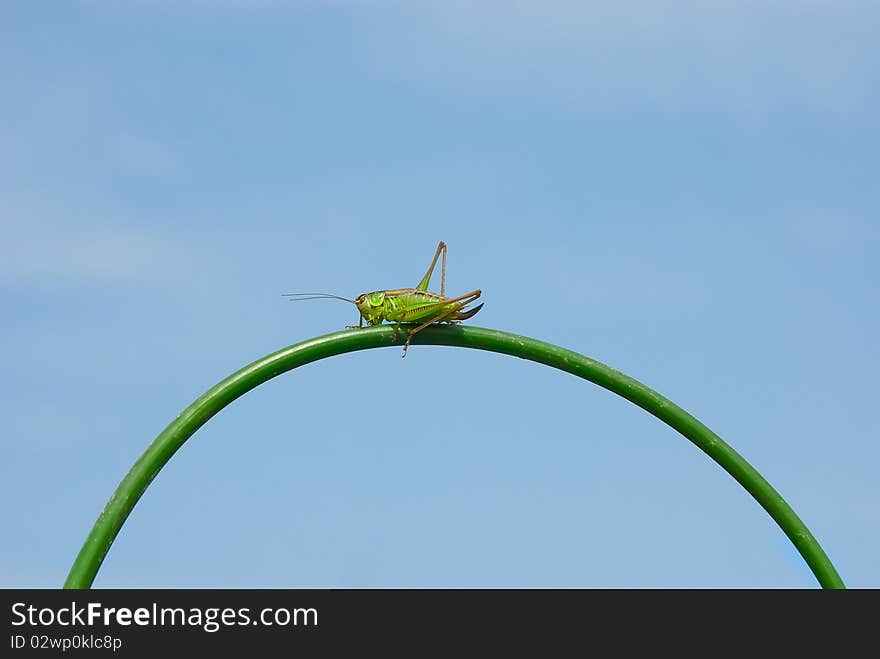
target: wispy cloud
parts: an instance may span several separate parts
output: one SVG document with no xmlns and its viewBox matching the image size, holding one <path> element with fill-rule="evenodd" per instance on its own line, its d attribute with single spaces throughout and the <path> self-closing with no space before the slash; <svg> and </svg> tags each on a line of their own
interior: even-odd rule
<svg viewBox="0 0 880 659">
<path fill-rule="evenodd" d="M 870 100 L 876 101 L 876 75 L 867 46 L 874 43 L 868 26 L 880 23 L 880 11 L 864 2 L 793 2 L 685 2 L 578 3 L 562 0 L 541 3 L 433 3 L 421 10 L 431 21 L 414 20 L 417 28 L 440 36 L 441 49 L 421 47 L 432 40 L 413 41 L 411 57 L 382 66 L 382 71 L 398 71 L 416 84 L 421 80 L 477 81 L 495 90 L 509 85 L 548 92 L 595 109 L 605 105 L 613 109 L 628 103 L 676 111 L 693 103 L 694 94 L 734 115 L 748 117 L 807 105 L 817 111 L 840 116 L 863 111 Z"/>
<path fill-rule="evenodd" d="M 48 222 L 44 219 L 25 212 L 3 208 L 0 213 L 0 278 L 16 280 L 35 280 L 60 277 L 65 278 L 119 279 L 154 275 L 169 260 L 174 249 L 167 241 L 138 229 L 124 226 L 85 229 L 80 225 L 66 225 Z"/>
</svg>

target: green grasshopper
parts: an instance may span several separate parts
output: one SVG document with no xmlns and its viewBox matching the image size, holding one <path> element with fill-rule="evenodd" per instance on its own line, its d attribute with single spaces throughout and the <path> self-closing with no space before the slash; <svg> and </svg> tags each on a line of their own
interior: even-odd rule
<svg viewBox="0 0 880 659">
<path fill-rule="evenodd" d="M 347 326 L 348 330 L 362 328 L 365 320 L 368 326 L 378 325 L 385 321 L 396 323 L 395 338 L 400 330 L 402 323 L 419 323 L 416 327 L 408 330 L 402 356 L 405 357 L 412 337 L 426 327 L 434 323 L 443 323 L 455 324 L 473 317 L 485 305 L 481 304 L 465 312 L 464 307 L 473 302 L 481 296 L 481 290 L 478 289 L 457 297 L 445 297 L 445 280 L 447 245 L 441 240 L 427 272 L 415 288 L 409 288 L 375 291 L 359 295 L 354 300 L 326 293 L 313 293 L 283 294 L 293 300 L 324 298 L 338 299 L 355 304 L 360 314 L 359 326 Z M 438 259 L 442 253 L 441 286 L 439 294 L 427 290 Z"/>
</svg>

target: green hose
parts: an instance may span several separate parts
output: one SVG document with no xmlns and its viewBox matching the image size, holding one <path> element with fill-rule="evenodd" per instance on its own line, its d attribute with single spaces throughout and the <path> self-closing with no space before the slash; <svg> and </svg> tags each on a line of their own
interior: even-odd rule
<svg viewBox="0 0 880 659">
<path fill-rule="evenodd" d="M 805 525 L 777 491 L 741 456 L 702 423 L 664 397 L 637 381 L 601 363 L 579 354 L 545 342 L 496 330 L 467 326 L 429 326 L 413 337 L 412 344 L 428 344 L 480 349 L 514 356 L 554 367 L 590 381 L 631 401 L 678 431 L 718 463 L 758 501 L 788 536 L 824 588 L 845 588 L 844 584 L 828 557 Z M 70 589 L 90 588 L 108 550 L 134 506 L 155 476 L 187 439 L 221 409 L 257 386 L 287 371 L 324 358 L 360 350 L 399 345 L 405 333 L 396 338 L 393 325 L 379 326 L 339 332 L 303 341 L 266 356 L 239 370 L 210 389 L 188 407 L 157 436 L 121 482 L 99 516 L 72 566 L 64 586 Z"/>
</svg>

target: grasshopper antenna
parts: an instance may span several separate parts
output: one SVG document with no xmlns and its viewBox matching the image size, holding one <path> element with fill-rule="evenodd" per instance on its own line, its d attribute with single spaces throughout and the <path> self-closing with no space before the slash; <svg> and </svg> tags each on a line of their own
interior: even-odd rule
<svg viewBox="0 0 880 659">
<path fill-rule="evenodd" d="M 354 300 L 340 296 L 326 293 L 291 293 L 287 294 L 282 294 L 283 297 L 288 297 L 290 301 L 297 301 L 315 299 L 336 299 L 348 302 L 353 304 L 357 304 Z"/>
</svg>

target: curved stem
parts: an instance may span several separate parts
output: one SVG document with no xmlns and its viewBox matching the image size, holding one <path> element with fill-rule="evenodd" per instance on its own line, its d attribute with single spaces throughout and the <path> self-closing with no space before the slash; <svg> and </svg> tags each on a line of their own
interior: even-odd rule
<svg viewBox="0 0 880 659">
<path fill-rule="evenodd" d="M 430 326 L 414 336 L 411 343 L 453 346 L 493 351 L 541 363 L 583 378 L 624 397 L 674 428 L 712 458 L 749 492 L 780 526 L 806 561 L 823 588 L 844 588 L 844 584 L 828 557 L 805 525 L 777 491 L 741 456 L 702 423 L 664 397 L 637 381 L 601 363 L 560 347 L 537 340 L 500 331 L 470 326 Z M 75 561 L 64 584 L 65 588 L 90 588 L 107 552 L 127 517 L 154 477 L 190 436 L 222 408 L 249 391 L 276 376 L 302 365 L 336 355 L 366 349 L 399 345 L 405 334 L 395 339 L 393 326 L 377 326 L 363 329 L 342 331 L 297 343 L 258 360 L 229 376 L 198 398 L 159 434 L 121 482 L 101 513 Z"/>
</svg>

